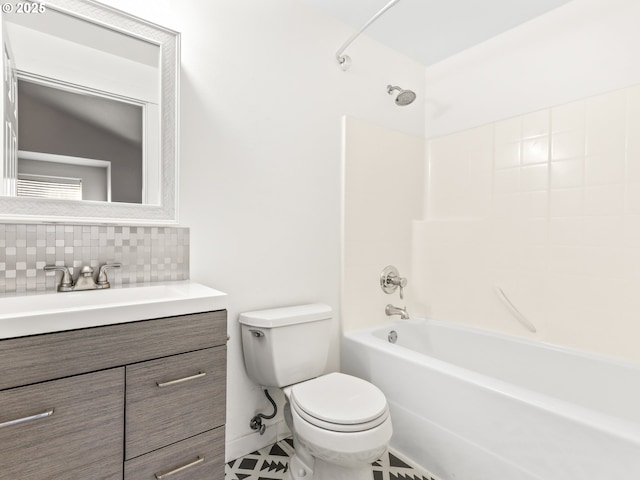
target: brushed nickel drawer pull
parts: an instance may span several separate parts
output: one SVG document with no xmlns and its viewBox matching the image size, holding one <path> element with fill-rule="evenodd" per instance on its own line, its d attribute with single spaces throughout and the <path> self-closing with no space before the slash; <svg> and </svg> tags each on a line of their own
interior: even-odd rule
<svg viewBox="0 0 640 480">
<path fill-rule="evenodd" d="M 54 414 L 54 410 L 52 409 L 41 413 L 26 417 L 21 418 L 0 423 L 0 428 L 14 425 L 31 421 L 49 417 Z"/>
<path fill-rule="evenodd" d="M 178 473 L 196 465 L 203 463 L 206 459 L 204 457 L 198 456 L 196 460 L 178 467 L 174 469 L 164 472 L 155 474 L 155 478 L 158 480 L 162 480 L 168 477 Z"/>
<path fill-rule="evenodd" d="M 166 382 L 156 382 L 157 387 L 162 388 L 174 385 L 193 380 L 206 376 L 206 372 L 198 372 L 200 373 L 194 375 L 174 380 Z"/>
</svg>

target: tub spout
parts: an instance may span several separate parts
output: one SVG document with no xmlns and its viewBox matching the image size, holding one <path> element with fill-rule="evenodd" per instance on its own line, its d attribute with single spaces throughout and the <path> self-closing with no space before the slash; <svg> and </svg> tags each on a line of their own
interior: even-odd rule
<svg viewBox="0 0 640 480">
<path fill-rule="evenodd" d="M 402 319 L 410 319 L 409 315 L 406 310 L 406 307 L 396 307 L 390 304 L 387 304 L 385 308 L 385 314 L 388 316 L 396 315 L 400 315 L 401 320 Z"/>
</svg>

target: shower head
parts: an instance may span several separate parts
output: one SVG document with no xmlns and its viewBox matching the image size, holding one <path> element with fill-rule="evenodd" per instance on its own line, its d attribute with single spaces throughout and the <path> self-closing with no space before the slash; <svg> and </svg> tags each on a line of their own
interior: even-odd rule
<svg viewBox="0 0 640 480">
<path fill-rule="evenodd" d="M 398 90 L 399 92 L 395 100 L 396 105 L 401 106 L 405 106 L 410 104 L 416 99 L 416 95 L 413 91 L 409 90 L 404 90 L 397 86 L 388 85 L 387 88 L 388 94 L 392 94 L 394 90 Z"/>
</svg>

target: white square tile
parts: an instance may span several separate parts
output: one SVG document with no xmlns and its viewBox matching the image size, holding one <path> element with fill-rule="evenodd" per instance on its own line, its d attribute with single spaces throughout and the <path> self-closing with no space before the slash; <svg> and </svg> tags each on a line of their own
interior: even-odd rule
<svg viewBox="0 0 640 480">
<path fill-rule="evenodd" d="M 623 213 L 624 199 L 624 193 L 623 184 L 613 185 L 587 187 L 584 191 L 584 211 L 585 215 L 619 215 Z"/>
<path fill-rule="evenodd" d="M 548 182 L 549 168 L 547 164 L 541 164 L 539 165 L 535 165 L 523 167 L 521 169 L 521 191 L 525 192 L 528 191 L 533 191 L 548 190 L 549 180 Z"/>
<path fill-rule="evenodd" d="M 520 215 L 522 218 L 543 217 L 547 217 L 549 208 L 549 195 L 547 191 L 535 191 L 531 192 L 523 192 L 520 196 Z"/>
<path fill-rule="evenodd" d="M 614 123 L 606 124 L 599 127 L 598 131 L 587 131 L 586 138 L 586 155 L 593 156 L 597 155 L 610 157 L 612 156 L 624 158 L 626 150 L 626 128 L 624 122 L 616 122 Z"/>
<path fill-rule="evenodd" d="M 625 168 L 624 156 L 606 155 L 598 156 L 587 156 L 585 163 L 585 183 L 587 186 L 596 185 L 616 184 L 624 182 Z"/>
<path fill-rule="evenodd" d="M 522 165 L 532 164 L 547 163 L 549 159 L 549 140 L 548 136 L 543 136 L 525 140 L 522 143 Z"/>
<path fill-rule="evenodd" d="M 573 188 L 569 189 L 559 189 L 551 190 L 550 195 L 550 213 L 552 217 L 579 216 L 583 214 L 584 203 L 583 196 L 583 189 L 579 188 Z"/>
<path fill-rule="evenodd" d="M 509 168 L 519 166 L 521 162 L 521 142 L 512 142 L 510 143 L 504 143 L 496 144 L 495 149 L 495 169 Z"/>
<path fill-rule="evenodd" d="M 494 219 L 508 219 L 509 221 L 514 218 L 518 218 L 520 215 L 520 194 L 516 192 L 506 193 L 496 193 L 493 194 L 492 208 L 491 212 Z"/>
<path fill-rule="evenodd" d="M 540 136 L 545 136 L 549 134 L 550 120 L 550 110 L 543 110 L 535 112 L 522 116 L 522 139 Z"/>
<path fill-rule="evenodd" d="M 512 168 L 510 169 L 496 170 L 494 173 L 494 180 L 493 184 L 495 193 L 514 193 L 519 191 L 520 187 L 520 168 Z"/>
<path fill-rule="evenodd" d="M 557 188 L 580 187 L 584 185 L 584 159 L 582 158 L 568 160 L 551 162 L 551 175 L 550 182 L 551 188 Z"/>
<path fill-rule="evenodd" d="M 561 160 L 573 158 L 582 157 L 585 155 L 586 147 L 586 138 L 583 130 L 572 130 L 555 133 L 552 135 L 551 160 Z"/>
<path fill-rule="evenodd" d="M 513 118 L 501 121 L 496 123 L 494 132 L 495 144 L 501 144 L 520 141 L 522 138 L 522 117 L 518 116 Z"/>
<path fill-rule="evenodd" d="M 546 218 L 530 218 L 522 221 L 522 241 L 524 245 L 544 245 L 547 243 L 548 229 L 549 225 Z"/>
</svg>

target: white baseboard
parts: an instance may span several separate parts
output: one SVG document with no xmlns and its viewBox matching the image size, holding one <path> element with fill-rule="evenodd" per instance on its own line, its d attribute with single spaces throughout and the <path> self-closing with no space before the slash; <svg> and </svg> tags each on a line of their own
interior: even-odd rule
<svg viewBox="0 0 640 480">
<path fill-rule="evenodd" d="M 259 432 L 254 432 L 248 435 L 227 441 L 225 451 L 225 463 L 266 447 L 290 436 L 290 432 L 284 420 L 284 419 L 267 426 L 264 434 L 260 436 Z"/>
</svg>

